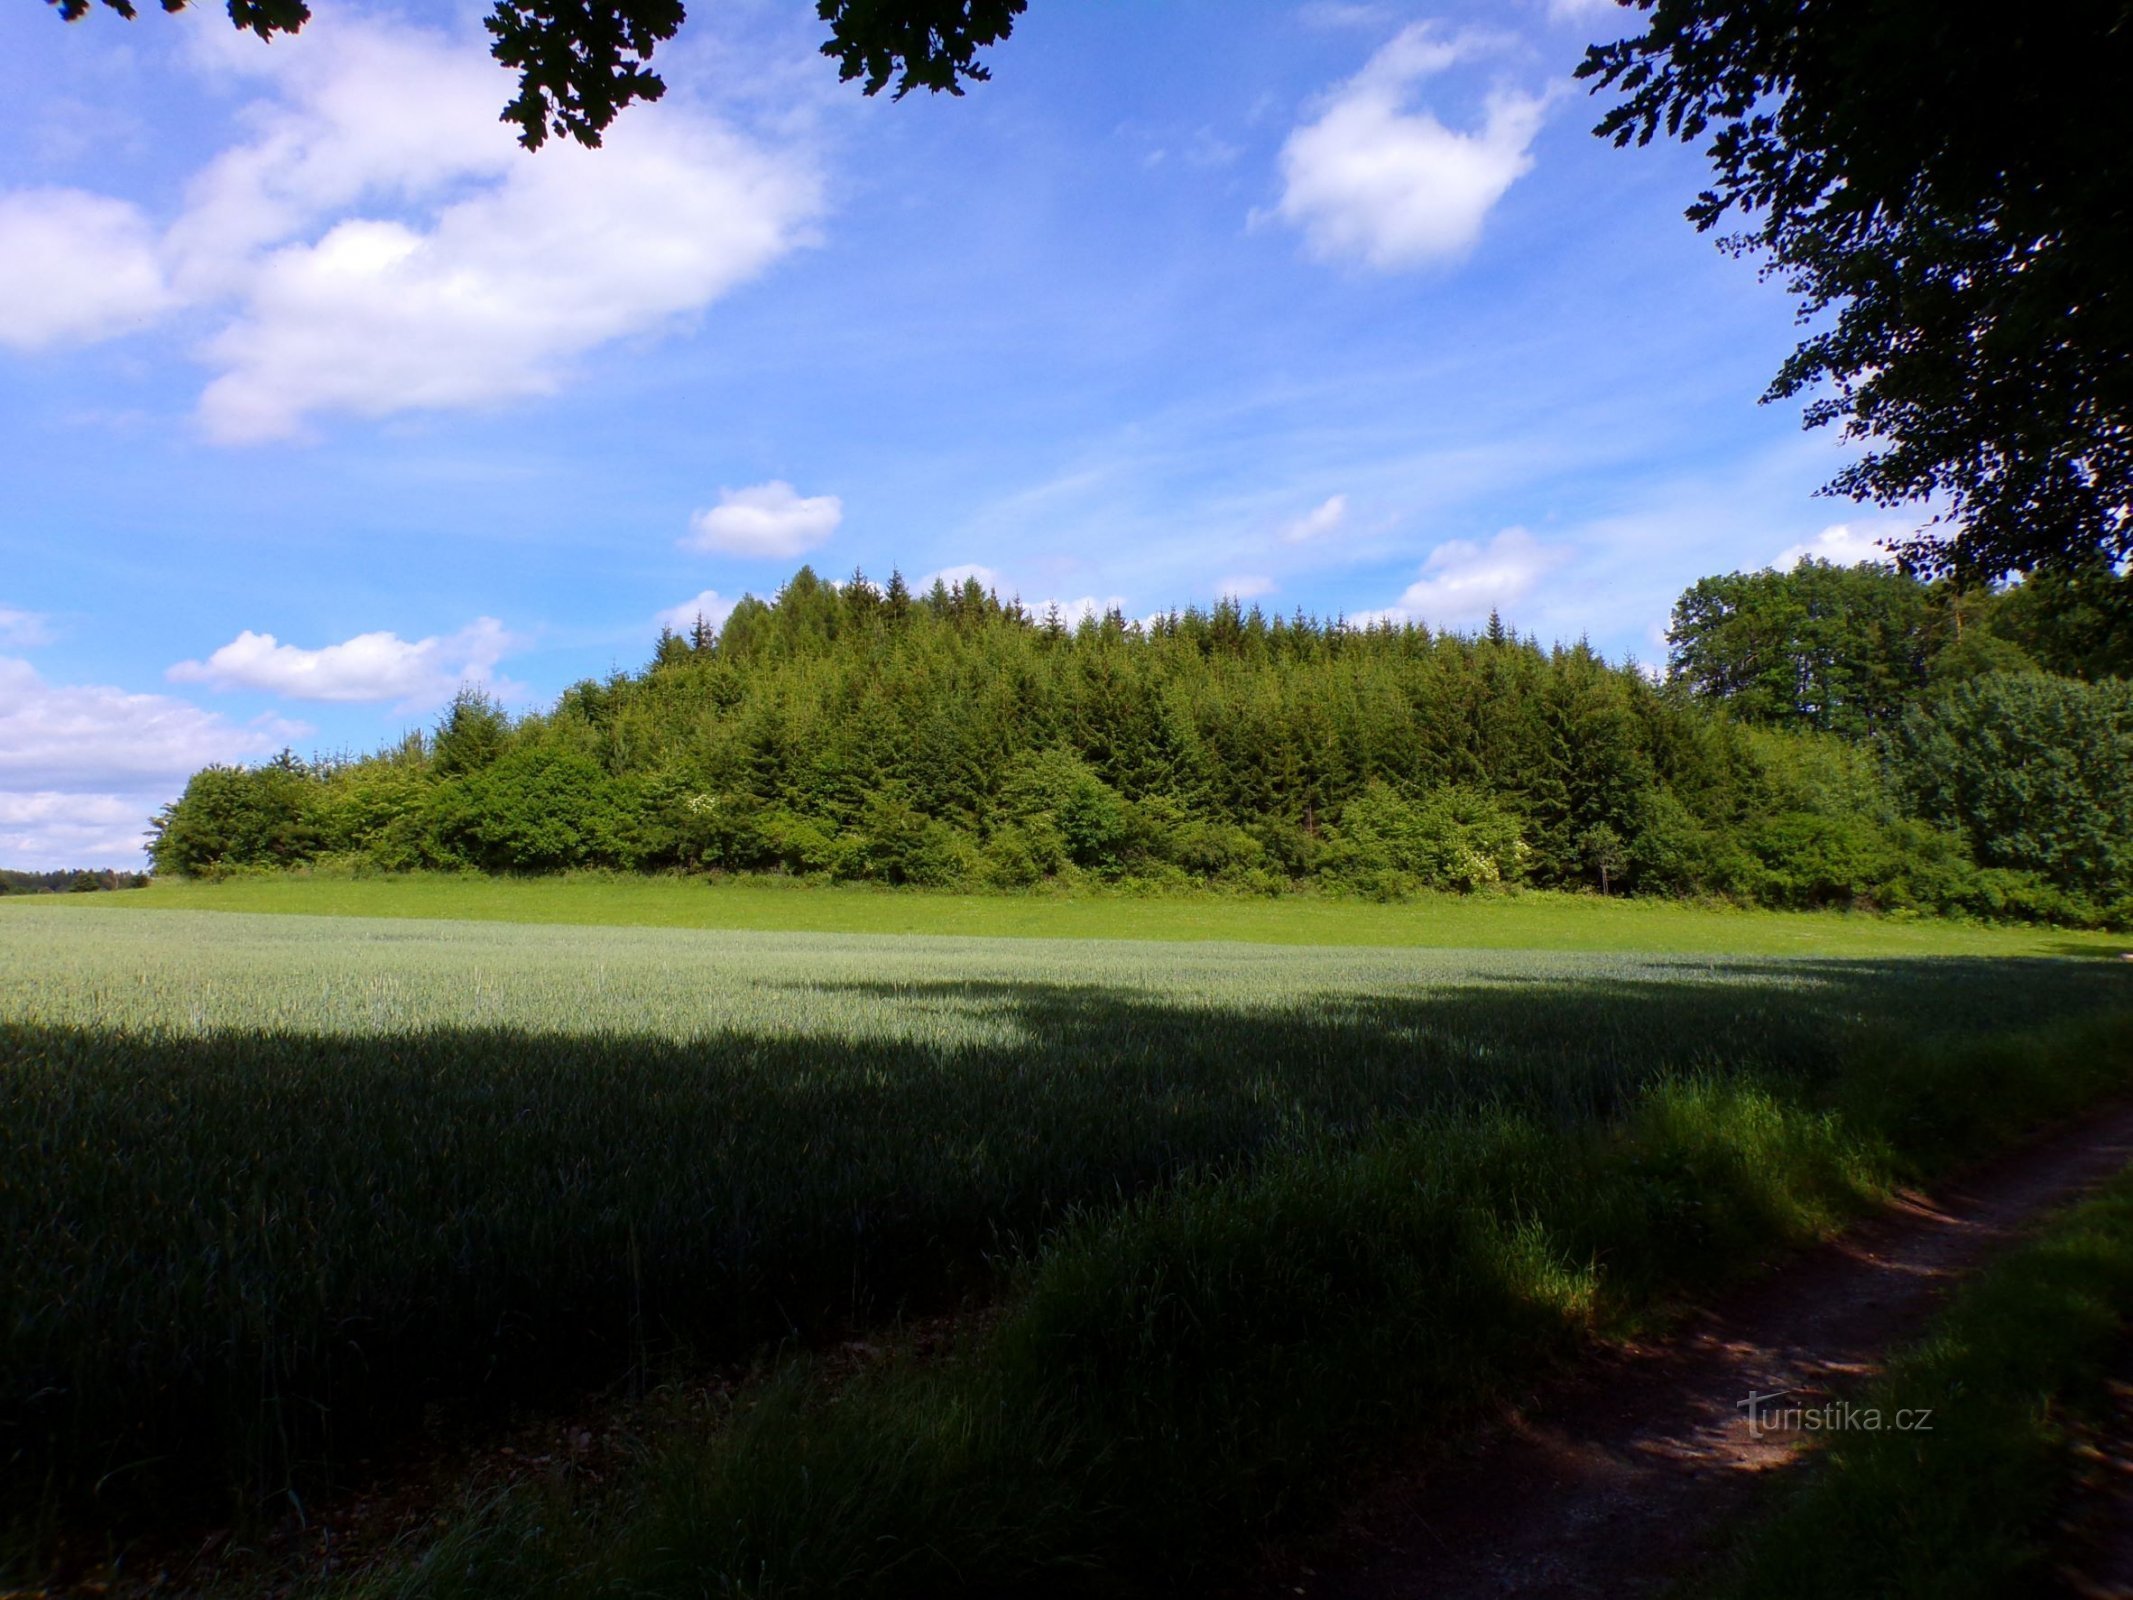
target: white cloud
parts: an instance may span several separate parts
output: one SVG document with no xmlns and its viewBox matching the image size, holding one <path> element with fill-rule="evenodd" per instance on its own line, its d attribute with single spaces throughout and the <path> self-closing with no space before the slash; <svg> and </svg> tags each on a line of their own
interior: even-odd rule
<svg viewBox="0 0 2133 1600">
<path fill-rule="evenodd" d="M 716 590 L 706 589 L 693 598 L 659 611 L 653 619 L 654 624 L 686 637 L 700 618 L 714 630 L 720 629 L 738 602 L 722 596 Z"/>
<path fill-rule="evenodd" d="M 1299 9 L 1298 17 L 1306 26 L 1325 29 L 1382 28 L 1393 14 L 1386 5 L 1365 0 L 1309 0 Z"/>
<path fill-rule="evenodd" d="M 74 791 L 122 786 L 126 781 L 184 776 L 204 764 L 271 753 L 278 743 L 307 731 L 299 725 L 278 722 L 240 729 L 217 714 L 169 696 L 127 692 L 110 686 L 47 685 L 27 661 L 0 657 L 0 788 Z"/>
<path fill-rule="evenodd" d="M 1627 8 L 1617 0 L 1547 0 L 1548 21 L 1560 25 L 1574 25 L 1582 31 L 1586 40 L 1596 42 L 1621 38 L 1637 31 L 1643 26 L 1643 20 L 1635 10 Z"/>
<path fill-rule="evenodd" d="M 967 563 L 948 567 L 923 575 L 911 584 L 914 593 L 926 594 L 937 581 L 952 590 L 960 588 L 967 580 L 975 578 L 983 589 L 1007 596 L 1015 591 L 1003 573 L 989 566 Z"/>
<path fill-rule="evenodd" d="M 207 66 L 257 85 L 261 95 L 240 114 L 247 133 L 192 180 L 183 213 L 158 240 L 133 208 L 98 196 L 43 190 L 0 196 L 0 263 L 38 261 L 64 246 L 63 291 L 50 294 L 39 266 L 34 295 L 0 275 L 0 338 L 23 342 L 114 334 L 180 301 L 233 312 L 199 352 L 215 373 L 200 399 L 201 423 L 214 440 L 243 444 L 299 434 L 310 416 L 482 407 L 555 391 L 577 359 L 601 344 L 674 326 L 803 242 L 821 203 L 819 178 L 804 156 L 764 146 L 678 104 L 634 108 L 596 153 L 565 139 L 529 156 L 495 114 L 510 85 L 476 32 L 452 34 L 339 13 L 266 50 L 226 29 L 196 33 Z"/>
<path fill-rule="evenodd" d="M 1048 599 L 1024 603 L 1025 610 L 1041 620 L 1055 610 L 1068 626 L 1078 626 L 1083 620 L 1102 617 L 1112 611 L 1124 613 L 1127 603 L 1125 597 L 1117 595 L 1103 596 L 1087 595 L 1070 599 Z"/>
<path fill-rule="evenodd" d="M 1780 571 L 1787 571 L 1809 558 L 1845 566 L 1863 563 L 1893 564 L 1891 555 L 1877 541 L 1900 536 L 1911 531 L 1910 525 L 1838 523 L 1825 528 L 1811 540 L 1789 546 L 1773 559 L 1769 565 Z"/>
<path fill-rule="evenodd" d="M 278 642 L 274 635 L 246 630 L 202 661 L 185 661 L 172 666 L 165 675 L 173 682 L 208 684 L 218 688 L 261 690 L 294 699 L 335 702 L 395 701 L 410 705 L 441 701 L 466 682 L 491 682 L 496 664 L 515 642 L 498 621 L 484 616 L 452 635 L 405 642 L 392 632 L 370 632 L 313 650 Z"/>
<path fill-rule="evenodd" d="M 1290 522 L 1282 529 L 1281 536 L 1284 541 L 1294 543 L 1306 542 L 1336 531 L 1345 522 L 1348 507 L 1346 495 L 1336 493 L 1304 515 Z"/>
<path fill-rule="evenodd" d="M 718 506 L 692 514 L 690 536 L 681 543 L 685 549 L 760 557 L 791 557 L 817 547 L 830 538 L 844 517 L 841 498 L 833 495 L 801 497 L 789 482 L 775 480 L 739 490 L 721 490 Z"/>
<path fill-rule="evenodd" d="M 1401 31 L 1335 94 L 1318 119 L 1293 130 L 1280 156 L 1285 187 L 1276 214 L 1303 232 L 1310 252 L 1321 260 L 1354 260 L 1386 272 L 1462 255 L 1477 241 L 1486 215 L 1514 182 L 1532 167 L 1530 148 L 1549 100 L 1501 89 L 1488 95 L 1478 131 L 1449 129 L 1426 109 L 1408 109 L 1412 86 L 1472 53 L 1479 42 L 1472 36 L 1442 38 L 1430 23 L 1417 23 Z"/>
<path fill-rule="evenodd" d="M 1419 579 L 1405 590 L 1395 606 L 1353 620 L 1417 620 L 1436 626 L 1459 626 L 1483 621 L 1492 610 L 1505 609 L 1529 593 L 1544 575 L 1573 557 L 1567 548 L 1542 544 L 1523 528 L 1506 528 L 1485 544 L 1458 539 L 1437 545 L 1424 562 Z"/>
<path fill-rule="evenodd" d="M 207 764 L 259 758 L 312 731 L 302 724 L 268 718 L 245 727 L 172 696 L 132 693 L 110 686 L 47 684 L 27 661 L 0 657 L 0 864 L 39 869 L 81 865 L 139 865 L 146 823 L 160 805 L 175 796 L 190 773 Z"/>
<path fill-rule="evenodd" d="M 20 647 L 29 647 L 49 642 L 52 635 L 46 618 L 40 614 L 0 604 L 0 643 Z"/>
<path fill-rule="evenodd" d="M 117 866 L 135 870 L 140 862 L 150 819 L 168 796 L 149 794 L 86 794 L 51 791 L 25 793 L 0 791 L 0 863 L 21 870 L 54 870 L 59 868 Z"/>
<path fill-rule="evenodd" d="M 175 302 L 157 255 L 153 229 L 137 207 L 119 200 L 74 189 L 40 188 L 0 192 L 0 344 L 24 350 L 95 340 L 147 325 Z"/>
<path fill-rule="evenodd" d="M 1276 593 L 1277 585 L 1272 578 L 1261 575 L 1232 575 L 1219 580 L 1216 586 L 1216 595 L 1240 601 L 1245 601 Z"/>
<path fill-rule="evenodd" d="M 1026 612 L 1040 620 L 1055 609 L 1063 622 L 1072 627 L 1089 617 L 1099 618 L 1114 609 L 1123 612 L 1127 604 L 1125 596 L 1086 594 L 1078 597 L 1050 596 L 1035 599 L 1023 598 L 1023 590 L 1002 571 L 982 564 L 964 563 L 923 575 L 911 584 L 914 594 L 925 595 L 938 580 L 953 592 L 970 579 L 976 579 L 982 589 L 1008 602 L 1019 598 Z"/>
<path fill-rule="evenodd" d="M 471 407 L 552 392 L 572 356 L 704 306 L 793 247 L 795 225 L 812 206 L 812 190 L 738 139 L 717 129 L 631 120 L 594 153 L 565 141 L 516 167 L 503 182 L 444 208 L 427 229 L 392 220 L 344 219 L 314 242 L 285 245 L 259 261 L 242 315 L 207 348 L 227 370 L 204 392 L 200 409 L 211 435 L 229 443 L 289 435 L 309 412 L 325 410 L 379 416 L 403 410 Z"/>
</svg>

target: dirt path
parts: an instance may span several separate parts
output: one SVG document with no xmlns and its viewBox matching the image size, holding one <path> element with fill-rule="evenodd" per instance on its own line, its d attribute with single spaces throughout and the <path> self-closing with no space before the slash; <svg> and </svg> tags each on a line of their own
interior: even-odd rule
<svg viewBox="0 0 2133 1600">
<path fill-rule="evenodd" d="M 1270 1573 L 1267 1593 L 1349 1600 L 1620 1596 L 1661 1592 L 1708 1555 L 1733 1516 L 1752 1505 L 1768 1474 L 1798 1463 L 1805 1434 L 1750 1425 L 1741 1403 L 1752 1395 L 1785 1395 L 1775 1406 L 1817 1406 L 1874 1370 L 1883 1350 L 1917 1333 L 1951 1280 L 1978 1265 L 2033 1220 L 2133 1161 L 2133 1105 L 2119 1105 L 2080 1128 L 2055 1135 L 1975 1172 L 1932 1198 L 1910 1193 L 1838 1242 L 1816 1249 L 1657 1343 L 1610 1354 L 1491 1428 L 1457 1456 L 1438 1455 L 1375 1489 L 1343 1522 L 1340 1561 Z"/>
</svg>

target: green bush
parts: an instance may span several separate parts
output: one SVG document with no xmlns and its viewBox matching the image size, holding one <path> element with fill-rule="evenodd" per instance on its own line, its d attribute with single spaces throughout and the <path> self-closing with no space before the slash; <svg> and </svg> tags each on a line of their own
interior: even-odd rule
<svg viewBox="0 0 2133 1600">
<path fill-rule="evenodd" d="M 841 870 L 850 875 L 896 884 L 946 888 L 965 886 L 982 871 L 978 850 L 965 835 L 916 809 L 901 791 L 887 790 L 870 797 L 862 811 L 859 842 L 844 858 Z"/>
<path fill-rule="evenodd" d="M 817 818 L 801 815 L 781 807 L 766 807 L 755 817 L 755 827 L 763 851 L 761 864 L 794 874 L 823 874 L 845 877 L 864 875 L 853 870 L 853 861 L 862 846 Z"/>
<path fill-rule="evenodd" d="M 156 871 L 186 875 L 203 875 L 231 868 L 296 865 L 309 861 L 327 842 L 320 787 L 288 751 L 273 762 L 257 768 L 211 766 L 193 775 L 179 801 L 165 807 L 155 822 L 150 852 Z"/>
<path fill-rule="evenodd" d="M 1027 826 L 1033 823 L 1047 824 L 1057 833 L 1068 859 L 1083 868 L 1102 869 L 1120 866 L 1132 829 L 1127 803 L 1079 756 L 1070 750 L 1052 749 L 1018 758 L 1001 788 L 1001 812 L 1007 820 Z"/>
<path fill-rule="evenodd" d="M 1788 908 L 1812 908 L 1874 903 L 1876 891 L 1888 882 L 1892 861 L 1883 832 L 1868 819 L 1792 811 L 1766 818 L 1754 827 L 1745 842 L 1758 864 L 1752 890 L 1758 902 Z"/>
<path fill-rule="evenodd" d="M 413 869 L 428 864 L 430 857 L 422 817 L 431 784 L 423 769 L 400 762 L 364 762 L 340 768 L 328 776 L 319 799 L 322 828 L 330 851 L 358 856 L 373 867 L 392 871 Z"/>
<path fill-rule="evenodd" d="M 1339 881 L 1367 893 L 1395 893 L 1415 887 L 1471 891 L 1517 882 L 1523 876 L 1528 853 L 1516 818 L 1491 796 L 1466 786 L 1445 786 L 1414 802 L 1386 784 L 1373 783 L 1344 810 L 1324 869 Z"/>
<path fill-rule="evenodd" d="M 1211 879 L 1245 879 L 1264 865 L 1269 854 L 1260 840 L 1248 831 L 1226 823 L 1189 820 L 1172 829 L 1167 842 L 1170 859 L 1190 874 Z"/>
<path fill-rule="evenodd" d="M 634 795 L 589 758 L 572 751 L 542 746 L 518 748 L 479 770 L 443 784 L 432 797 L 432 832 L 439 852 L 447 861 L 494 870 L 552 871 L 587 866 L 635 866 L 628 842 L 634 820 Z"/>
</svg>

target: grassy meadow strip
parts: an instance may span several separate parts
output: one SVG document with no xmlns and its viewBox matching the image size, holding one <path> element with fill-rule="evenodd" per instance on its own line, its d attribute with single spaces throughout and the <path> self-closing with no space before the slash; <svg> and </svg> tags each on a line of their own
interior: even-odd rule
<svg viewBox="0 0 2133 1600">
<path fill-rule="evenodd" d="M 1837 1432 L 1782 1505 L 1743 1538 L 1728 1571 L 1705 1591 L 1714 1600 L 1789 1600 L 1806 1594 L 1836 1600 L 1989 1600 L 2055 1591 L 2054 1565 L 2073 1466 L 2069 1448 L 2079 1430 L 2108 1416 L 2107 1380 L 2122 1367 L 2133 1314 L 2133 1174 L 2126 1174 L 2089 1201 L 2065 1210 L 2037 1237 L 1962 1287 L 1922 1340 L 1895 1356 L 1884 1375 L 1852 1400 L 1886 1418 L 1930 1410 L 1930 1429 Z"/>
<path fill-rule="evenodd" d="M 945 1361 L 892 1361 L 843 1384 L 826 1384 L 802 1361 L 741 1405 L 723 1431 L 679 1430 L 651 1449 L 631 1484 L 597 1499 L 536 1485 L 488 1502 L 424 1550 L 320 1595 L 468 1600 L 507 1596 L 906 1596 L 1203 1592 L 1237 1576 L 1259 1542 L 1328 1507 L 1375 1448 L 1429 1426 L 1454 1426 L 1490 1395 L 1598 1336 L 1643 1320 L 1670 1295 L 1745 1272 L 1775 1248 L 1824 1234 L 1892 1184 L 1993 1148 L 2031 1118 L 2065 1113 L 2133 1076 L 2133 1018 L 2122 1014 L 1971 1047 L 1867 1053 L 1824 1093 L 1712 1074 L 1672 1075 L 1644 1086 L 1609 1120 L 1571 1125 L 1511 1110 L 1438 1114 L 1344 1145 L 1321 1142 L 1231 1174 L 1190 1178 L 1119 1207 L 1079 1212 L 1015 1273 L 1003 1310 Z"/>
<path fill-rule="evenodd" d="M 208 880 L 160 879 L 123 897 L 65 896 L 67 910 L 158 909 L 794 932 L 1190 942 L 1212 940 L 1304 945 L 1792 956 L 2054 955 L 2116 953 L 2130 946 L 2127 935 L 1862 913 L 1749 911 L 1723 904 L 1538 891 L 1491 895 L 1420 893 L 1395 903 L 1313 894 L 1061 892 L 963 893 L 749 877 L 722 878 L 592 873 L 537 877 L 415 872 L 361 876 L 286 871 Z"/>
</svg>

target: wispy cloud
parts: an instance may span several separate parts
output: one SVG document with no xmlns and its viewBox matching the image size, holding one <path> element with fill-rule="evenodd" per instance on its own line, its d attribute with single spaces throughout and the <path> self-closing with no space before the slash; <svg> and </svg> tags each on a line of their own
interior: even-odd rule
<svg viewBox="0 0 2133 1600">
<path fill-rule="evenodd" d="M 1334 494 L 1307 513 L 1287 523 L 1280 532 L 1284 542 L 1299 543 L 1312 541 L 1337 531 L 1347 519 L 1348 503 L 1346 494 Z"/>
<path fill-rule="evenodd" d="M 52 634 L 47 618 L 41 614 L 0 604 L 0 643 L 19 648 L 26 648 L 50 642 Z"/>
</svg>

